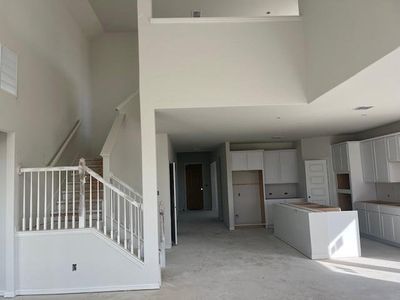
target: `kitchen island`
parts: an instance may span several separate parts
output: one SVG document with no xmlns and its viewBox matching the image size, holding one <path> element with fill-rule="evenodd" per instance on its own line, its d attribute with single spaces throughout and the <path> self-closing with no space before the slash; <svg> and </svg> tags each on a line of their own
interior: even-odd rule
<svg viewBox="0 0 400 300">
<path fill-rule="evenodd" d="M 357 257 L 361 255 L 358 216 L 356 211 L 342 211 L 338 208 L 306 202 L 301 203 L 277 204 L 274 208 L 274 235 L 299 251 L 311 259 L 321 259 L 351 257 Z"/>
</svg>

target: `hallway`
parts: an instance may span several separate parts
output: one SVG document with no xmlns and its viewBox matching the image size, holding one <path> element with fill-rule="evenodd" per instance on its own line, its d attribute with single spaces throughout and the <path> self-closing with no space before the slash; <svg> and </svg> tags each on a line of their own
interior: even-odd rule
<svg viewBox="0 0 400 300">
<path fill-rule="evenodd" d="M 167 267 L 163 272 L 163 285 L 160 291 L 129 292 L 39 297 L 22 297 L 17 299 L 42 299 L 46 300 L 77 299 L 113 299 L 117 300 L 138 299 L 294 299 L 398 299 L 400 276 L 400 253 L 398 249 L 368 240 L 362 239 L 363 257 L 358 259 L 320 262 L 307 259 L 294 249 L 288 246 L 263 229 L 244 229 L 230 232 L 206 212 L 191 212 L 180 216 L 179 245 L 170 250 L 167 255 Z"/>
</svg>

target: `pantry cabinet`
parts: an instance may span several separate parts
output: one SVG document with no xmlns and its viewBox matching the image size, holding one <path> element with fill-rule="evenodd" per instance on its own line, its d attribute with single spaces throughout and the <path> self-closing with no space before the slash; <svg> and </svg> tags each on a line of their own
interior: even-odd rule
<svg viewBox="0 0 400 300">
<path fill-rule="evenodd" d="M 263 150 L 255 150 L 253 151 L 232 151 L 231 154 L 231 163 L 232 171 L 238 171 L 259 170 L 263 170 Z"/>
</svg>

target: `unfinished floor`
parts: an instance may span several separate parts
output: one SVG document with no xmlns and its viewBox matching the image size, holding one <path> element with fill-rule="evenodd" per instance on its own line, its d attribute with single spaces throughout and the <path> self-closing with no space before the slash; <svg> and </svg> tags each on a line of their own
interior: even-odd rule
<svg viewBox="0 0 400 300">
<path fill-rule="evenodd" d="M 151 291 L 52 296 L 21 297 L 17 299 L 65 300 L 101 299 L 126 300 L 131 299 L 288 299 L 292 300 L 309 299 L 364 299 L 400 299 L 400 249 L 364 239 L 362 241 L 363 257 L 355 259 L 320 261 L 312 261 L 262 229 L 244 229 L 230 232 L 207 213 L 197 212 L 183 215 L 180 221 L 179 245 L 168 252 L 167 260 L 168 266 L 163 272 L 163 285 L 161 290 Z"/>
</svg>

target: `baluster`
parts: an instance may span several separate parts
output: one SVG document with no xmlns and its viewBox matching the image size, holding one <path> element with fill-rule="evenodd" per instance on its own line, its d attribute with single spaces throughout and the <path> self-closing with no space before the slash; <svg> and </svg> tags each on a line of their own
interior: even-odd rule
<svg viewBox="0 0 400 300">
<path fill-rule="evenodd" d="M 37 175 L 37 209 L 36 214 L 37 212 L 36 221 L 36 230 L 39 230 L 40 218 L 39 220 L 40 212 L 40 173 L 38 170 Z"/>
<path fill-rule="evenodd" d="M 126 204 L 127 200 L 124 198 L 123 197 L 124 205 L 124 237 L 125 241 L 124 242 L 124 248 L 127 249 L 127 217 Z"/>
<path fill-rule="evenodd" d="M 68 199 L 69 201 L 68 196 L 68 172 L 66 169 L 65 173 L 66 179 L 65 183 L 66 181 L 65 198 L 65 229 L 68 229 Z"/>
<path fill-rule="evenodd" d="M 121 195 L 117 194 L 117 227 L 118 225 L 117 230 L 117 243 L 120 244 L 120 196 Z"/>
<path fill-rule="evenodd" d="M 79 228 L 85 228 L 86 219 L 85 198 L 85 175 L 86 171 L 85 166 L 85 161 L 82 157 L 79 162 L 79 166 L 80 184 L 80 192 L 79 213 Z"/>
<path fill-rule="evenodd" d="M 100 230 L 100 187 L 99 180 L 97 180 L 97 230 Z"/>
<path fill-rule="evenodd" d="M 131 237 L 131 254 L 134 254 L 134 243 L 133 238 L 134 238 L 133 221 L 133 204 L 131 203 L 129 203 L 130 211 L 130 227 L 131 235 L 130 233 Z"/>
<path fill-rule="evenodd" d="M 90 181 L 89 179 L 90 187 L 90 191 L 89 212 L 89 226 L 91 229 L 92 225 L 92 203 L 93 199 L 92 194 L 92 177 L 90 174 Z"/>
<path fill-rule="evenodd" d="M 140 222 L 140 218 L 141 204 L 139 204 L 137 211 L 138 212 L 137 217 L 137 232 L 138 230 L 137 238 L 138 254 L 138 258 L 141 259 L 141 243 Z"/>
<path fill-rule="evenodd" d="M 47 171 L 45 171 L 44 176 L 44 208 L 44 215 L 43 219 L 44 225 L 44 230 L 47 230 L 47 192 L 48 194 L 47 187 Z"/>
<path fill-rule="evenodd" d="M 58 229 L 61 229 L 61 171 L 58 172 L 59 179 L 58 186 Z"/>
<path fill-rule="evenodd" d="M 72 218 L 72 228 L 75 228 L 75 172 L 73 169 L 72 174 L 72 182 L 73 186 L 72 188 L 73 192 L 72 197 L 72 211 L 73 209 Z"/>
<path fill-rule="evenodd" d="M 30 207 L 29 214 L 30 212 L 29 221 L 29 231 L 32 231 L 33 223 L 32 217 L 33 211 L 33 172 L 30 172 Z"/>
<path fill-rule="evenodd" d="M 114 232 L 113 228 L 114 218 L 114 212 L 113 195 L 114 193 L 111 189 L 110 191 L 110 214 L 111 220 L 110 218 L 111 234 L 111 239 L 114 240 Z"/>
<path fill-rule="evenodd" d="M 23 213 L 22 222 L 22 230 L 25 231 L 26 229 L 26 172 L 24 172 L 23 175 L 23 210 L 22 215 Z"/>
<path fill-rule="evenodd" d="M 54 191 L 54 171 L 52 171 L 52 175 L 51 192 L 51 230 L 55 229 L 54 228 Z"/>
<path fill-rule="evenodd" d="M 103 183 L 103 213 L 103 220 L 104 234 L 107 235 L 107 224 L 106 220 L 107 218 L 106 214 L 107 210 L 106 193 L 106 187 Z"/>
</svg>

